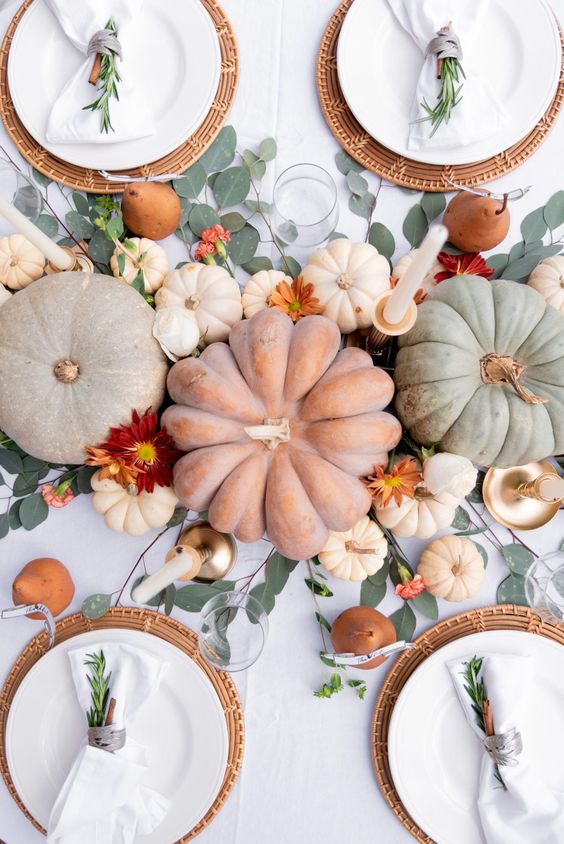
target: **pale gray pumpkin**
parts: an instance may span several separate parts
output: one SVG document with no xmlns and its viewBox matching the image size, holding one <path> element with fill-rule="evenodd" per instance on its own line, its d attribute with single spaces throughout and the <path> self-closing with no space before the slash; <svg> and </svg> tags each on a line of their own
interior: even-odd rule
<svg viewBox="0 0 564 844">
<path fill-rule="evenodd" d="M 401 420 L 418 442 L 427 445 L 438 443 L 443 450 L 468 457 L 478 465 L 512 466 L 526 463 L 564 452 L 564 316 L 546 303 L 542 296 L 529 287 L 510 281 L 489 281 L 480 277 L 459 277 L 440 283 L 419 307 L 416 325 L 400 341 L 395 371 L 396 407 Z"/>
<path fill-rule="evenodd" d="M 133 408 L 143 413 L 149 407 L 158 408 L 163 400 L 168 367 L 159 345 L 152 335 L 154 312 L 131 286 L 108 276 L 75 272 L 45 276 L 12 296 L 0 309 L 0 427 L 28 453 L 49 462 L 79 464 L 84 462 L 84 446 L 99 444 L 107 438 L 109 427 L 130 422 Z"/>
</svg>

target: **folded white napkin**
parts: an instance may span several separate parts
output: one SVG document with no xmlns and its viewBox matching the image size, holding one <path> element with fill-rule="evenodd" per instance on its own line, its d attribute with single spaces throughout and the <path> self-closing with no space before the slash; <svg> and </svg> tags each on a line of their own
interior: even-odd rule
<svg viewBox="0 0 564 844">
<path fill-rule="evenodd" d="M 522 735 L 523 747 L 516 767 L 503 766 L 498 769 L 507 790 L 504 790 L 496 776 L 496 765 L 484 749 L 478 793 L 478 809 L 486 844 L 561 844 L 564 840 L 564 805 L 542 780 L 542 771 L 537 771 L 529 759 L 527 752 L 526 715 L 533 676 L 533 659 L 529 656 L 500 654 L 484 657 L 482 675 L 491 706 L 496 734 L 502 734 L 515 727 Z M 465 689 L 464 669 L 470 657 L 446 663 L 468 722 L 482 742 L 485 735 L 477 724 L 470 697 Z"/>
<path fill-rule="evenodd" d="M 437 78 L 437 55 L 425 56 L 428 44 L 436 35 L 438 30 L 452 22 L 452 29 L 459 37 L 463 54 L 461 61 L 466 77 L 461 94 L 462 98 L 454 110 L 448 123 L 442 123 L 431 139 L 432 122 L 411 123 L 408 130 L 408 148 L 415 150 L 426 149 L 441 149 L 469 145 L 497 133 L 506 121 L 506 113 L 502 104 L 492 90 L 487 79 L 487 63 L 480 48 L 480 36 L 487 23 L 489 0 L 387 0 L 393 13 L 402 27 L 408 32 L 422 52 L 423 62 L 410 113 L 410 122 L 427 115 L 421 104 L 425 99 L 432 108 L 436 103 L 440 89 L 440 82 Z M 396 70 L 401 73 L 401 56 L 397 56 Z"/>
<path fill-rule="evenodd" d="M 85 746 L 81 748 L 52 810 L 48 826 L 47 844 L 130 844 L 140 835 L 147 835 L 159 825 L 169 808 L 170 802 L 157 792 L 142 785 L 148 765 L 144 748 L 127 736 L 125 747 L 113 753 L 87 745 L 86 711 L 91 707 L 91 694 L 84 662 L 88 654 L 103 651 L 107 662 L 107 671 L 111 671 L 110 694 L 117 702 L 113 724 L 119 728 L 126 728 L 137 711 L 149 697 L 157 691 L 168 664 L 151 654 L 127 645 L 100 642 L 94 645 L 70 651 L 68 655 L 78 699 L 84 712 Z"/>
<path fill-rule="evenodd" d="M 61 91 L 50 113 L 46 130 L 46 138 L 52 143 L 115 143 L 147 136 L 153 133 L 154 129 L 150 112 L 139 88 L 138 82 L 130 73 L 131 65 L 128 61 L 135 40 L 135 28 L 142 13 L 143 0 L 45 0 L 48 6 L 56 17 L 69 40 L 86 58 L 74 76 L 70 78 Z M 121 77 L 118 87 L 119 100 L 112 97 L 109 104 L 110 118 L 114 130 L 104 134 L 100 130 L 100 112 L 82 109 L 99 97 L 99 88 L 88 83 L 95 55 L 87 55 L 88 44 L 93 35 L 104 27 L 112 17 L 118 29 L 118 39 L 122 48 L 122 59 L 116 58 L 118 70 Z"/>
</svg>

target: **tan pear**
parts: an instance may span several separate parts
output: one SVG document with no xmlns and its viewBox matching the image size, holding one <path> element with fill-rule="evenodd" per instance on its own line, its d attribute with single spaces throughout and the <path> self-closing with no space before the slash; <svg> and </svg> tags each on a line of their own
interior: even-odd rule
<svg viewBox="0 0 564 844">
<path fill-rule="evenodd" d="M 449 241 L 456 247 L 465 252 L 480 252 L 490 250 L 499 244 L 507 235 L 510 223 L 510 215 L 506 202 L 494 198 L 486 194 L 477 195 L 466 191 L 461 191 L 450 201 L 445 212 L 443 221 L 449 232 Z"/>
</svg>

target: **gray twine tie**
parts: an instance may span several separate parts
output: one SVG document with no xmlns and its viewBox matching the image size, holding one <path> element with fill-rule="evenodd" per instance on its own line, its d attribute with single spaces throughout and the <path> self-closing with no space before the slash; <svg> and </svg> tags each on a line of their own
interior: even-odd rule
<svg viewBox="0 0 564 844">
<path fill-rule="evenodd" d="M 516 758 L 522 753 L 523 745 L 521 734 L 514 727 L 505 733 L 486 737 L 484 740 L 484 746 L 486 751 L 498 766 L 516 767 L 520 761 Z"/>
<path fill-rule="evenodd" d="M 436 55 L 438 60 L 443 60 L 447 58 L 455 58 L 460 60 L 464 57 L 459 37 L 454 31 L 445 27 L 437 32 L 436 36 L 427 44 L 426 55 Z"/>
<path fill-rule="evenodd" d="M 93 747 L 104 750 L 108 752 L 114 752 L 122 748 L 126 742 L 126 730 L 118 728 L 112 725 L 98 727 L 90 727 L 88 730 L 88 744 Z"/>
<path fill-rule="evenodd" d="M 92 37 L 89 42 L 87 50 L 87 55 L 95 54 L 108 55 L 116 54 L 121 60 L 122 56 L 122 49 L 121 44 L 117 37 L 109 30 L 105 29 L 99 29 Z"/>
</svg>

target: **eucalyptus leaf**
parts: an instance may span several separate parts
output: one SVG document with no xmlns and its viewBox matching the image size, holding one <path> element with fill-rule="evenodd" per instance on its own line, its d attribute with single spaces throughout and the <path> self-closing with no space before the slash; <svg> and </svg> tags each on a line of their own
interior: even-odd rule
<svg viewBox="0 0 564 844">
<path fill-rule="evenodd" d="M 88 466 L 82 466 L 77 473 L 77 485 L 78 489 L 81 494 L 89 494 L 93 492 L 91 484 L 91 479 L 97 470 L 96 467 Z"/>
<path fill-rule="evenodd" d="M 0 514 L 0 539 L 2 539 L 9 533 L 10 527 L 9 517 L 9 513 Z"/>
<path fill-rule="evenodd" d="M 13 531 L 23 526 L 19 517 L 19 510 L 23 499 L 18 499 L 11 504 L 8 515 L 10 527 Z"/>
<path fill-rule="evenodd" d="M 180 200 L 181 208 L 181 212 L 178 227 L 181 228 L 186 226 L 191 211 L 195 204 L 190 201 L 187 197 L 181 197 Z"/>
<path fill-rule="evenodd" d="M 509 263 L 505 270 L 498 276 L 502 279 L 507 279 L 516 281 L 528 277 L 535 268 L 542 260 L 542 256 L 538 253 L 526 254 L 522 259 Z"/>
<path fill-rule="evenodd" d="M 95 620 L 104 616 L 110 608 L 112 595 L 102 593 L 98 593 L 90 596 L 84 600 L 81 610 L 84 617 L 91 620 Z"/>
<path fill-rule="evenodd" d="M 347 239 L 346 235 L 342 233 L 337 231 L 333 231 L 329 236 L 328 238 L 328 242 L 339 239 Z"/>
<path fill-rule="evenodd" d="M 486 568 L 488 563 L 488 555 L 486 549 L 480 544 L 472 540 L 477 550 L 480 554 L 482 557 L 484 564 L 484 568 Z"/>
<path fill-rule="evenodd" d="M 43 205 L 43 199 L 40 194 L 39 198 L 40 206 L 38 210 L 38 203 L 37 189 L 31 185 L 25 185 L 17 190 L 13 199 L 13 205 L 23 214 L 31 220 L 35 220 Z"/>
<path fill-rule="evenodd" d="M 363 606 L 373 607 L 374 608 L 378 606 L 385 596 L 387 590 L 386 583 L 374 583 L 371 578 L 368 578 L 362 582 L 360 590 L 360 604 Z"/>
<path fill-rule="evenodd" d="M 249 173 L 242 167 L 231 167 L 220 173 L 214 183 L 213 192 L 218 204 L 221 208 L 230 207 L 239 204 L 245 200 L 250 190 L 251 185 Z"/>
<path fill-rule="evenodd" d="M 266 214 L 270 213 L 272 206 L 268 203 L 261 200 L 247 199 L 244 204 L 248 209 L 254 213 L 260 212 L 261 213 Z"/>
<path fill-rule="evenodd" d="M 346 176 L 351 170 L 355 170 L 357 172 L 362 172 L 365 168 L 350 156 L 343 150 L 340 150 L 335 156 L 335 163 L 339 172 Z"/>
<path fill-rule="evenodd" d="M 49 468 L 48 464 L 44 461 L 34 457 L 30 455 L 26 455 L 23 459 L 23 471 L 27 473 L 35 472 L 39 474 L 41 472 Z"/>
<path fill-rule="evenodd" d="M 327 619 L 323 616 L 320 612 L 316 611 L 315 614 L 316 619 L 320 625 L 324 627 L 330 634 L 331 631 L 331 626 Z"/>
<path fill-rule="evenodd" d="M 19 517 L 24 529 L 30 531 L 47 519 L 48 513 L 48 506 L 40 493 L 35 493 L 23 499 L 19 511 Z"/>
<path fill-rule="evenodd" d="M 91 238 L 95 230 L 93 224 L 86 218 L 76 211 L 68 211 L 65 217 L 66 226 L 77 239 Z"/>
<path fill-rule="evenodd" d="M 42 186 L 45 187 L 49 186 L 52 182 L 51 178 L 40 172 L 36 168 L 32 168 L 32 174 L 35 181 Z"/>
<path fill-rule="evenodd" d="M 290 220 L 287 220 L 279 225 L 277 231 L 280 243 L 284 245 L 288 245 L 296 241 L 298 237 L 298 230 L 294 222 Z"/>
<path fill-rule="evenodd" d="M 296 259 L 291 256 L 286 255 L 281 258 L 280 264 L 280 268 L 292 278 L 296 278 L 300 275 L 301 271 L 301 266 Z"/>
<path fill-rule="evenodd" d="M 487 524 L 484 526 L 455 532 L 455 535 L 458 536 L 466 537 L 480 534 L 485 532 L 489 529 Z"/>
<path fill-rule="evenodd" d="M 263 179 L 266 172 L 266 166 L 265 162 L 250 150 L 244 150 L 242 155 L 245 167 L 250 176 L 253 180 L 260 181 Z"/>
<path fill-rule="evenodd" d="M 369 190 L 361 197 L 353 195 L 349 198 L 349 208 L 352 213 L 365 219 L 369 219 L 373 211 L 375 203 L 375 197 Z"/>
<path fill-rule="evenodd" d="M 38 483 L 38 474 L 34 472 L 35 473 L 23 473 L 17 476 L 14 482 L 12 490 L 14 497 L 23 497 L 31 494 L 37 489 Z"/>
<path fill-rule="evenodd" d="M 195 243 L 198 238 L 197 237 L 190 228 L 189 225 L 185 225 L 178 228 L 175 233 L 177 237 L 184 241 L 187 246 L 191 246 Z M 185 261 L 182 264 L 189 263 Z"/>
<path fill-rule="evenodd" d="M 296 567 L 299 561 L 291 560 L 285 557 L 276 550 L 269 558 L 266 565 L 265 576 L 265 582 L 274 595 L 278 595 L 283 589 L 287 582 L 290 574 Z"/>
<path fill-rule="evenodd" d="M 368 182 L 362 175 L 355 170 L 350 170 L 346 177 L 347 184 L 351 192 L 360 198 L 364 196 L 368 191 Z"/>
<path fill-rule="evenodd" d="M 428 222 L 430 223 L 443 213 L 446 207 L 446 199 L 443 193 L 425 192 L 422 197 L 420 203 Z"/>
<path fill-rule="evenodd" d="M 108 264 L 113 254 L 115 248 L 114 244 L 106 235 L 103 231 L 97 229 L 93 234 L 88 244 L 88 253 L 92 260 L 100 264 Z"/>
<path fill-rule="evenodd" d="M 562 243 L 557 243 L 545 245 L 542 241 L 537 244 L 532 244 L 527 247 L 526 255 L 530 255 L 539 254 L 544 261 L 545 258 L 552 257 L 558 254 L 562 251 Z"/>
<path fill-rule="evenodd" d="M 118 270 L 120 275 L 123 276 L 125 269 L 125 253 L 121 252 L 120 252 L 117 257 L 117 262 Z"/>
<path fill-rule="evenodd" d="M 173 188 L 179 197 L 188 198 L 197 198 L 203 189 L 206 182 L 207 174 L 205 169 L 200 162 L 197 162 L 181 174 L 179 178 L 172 181 Z"/>
<path fill-rule="evenodd" d="M 183 523 L 187 516 L 187 508 L 183 506 L 177 506 L 174 511 L 171 517 L 167 523 L 166 527 L 169 528 L 177 527 Z"/>
<path fill-rule="evenodd" d="M 275 595 L 267 582 L 264 582 L 253 587 L 248 593 L 258 600 L 268 615 L 271 612 L 275 605 Z M 250 614 L 248 619 L 252 621 Z"/>
<path fill-rule="evenodd" d="M 560 225 L 564 224 L 564 191 L 561 190 L 554 194 L 547 202 L 543 210 L 543 214 L 544 220 L 551 231 L 557 229 Z"/>
<path fill-rule="evenodd" d="M 219 593 L 228 591 L 232 591 L 235 585 L 234 581 L 217 581 L 211 584 L 200 584 L 194 583 L 178 589 L 175 596 L 175 605 L 184 610 L 190 612 L 200 612 L 206 602 Z"/>
<path fill-rule="evenodd" d="M 198 238 L 204 230 L 217 224 L 220 224 L 220 216 L 211 206 L 202 203 L 195 206 L 191 211 L 188 220 L 190 228 Z"/>
<path fill-rule="evenodd" d="M 437 620 L 439 615 L 438 603 L 435 597 L 426 590 L 411 600 L 412 605 L 424 616 L 432 620 Z"/>
<path fill-rule="evenodd" d="M 497 591 L 497 603 L 502 604 L 515 604 L 527 606 L 528 604 L 525 588 L 525 578 L 519 575 L 511 574 L 499 584 Z"/>
<path fill-rule="evenodd" d="M 371 225 L 368 239 L 370 244 L 376 248 L 381 255 L 391 260 L 395 250 L 395 240 L 393 234 L 386 226 L 379 222 L 376 222 Z"/>
<path fill-rule="evenodd" d="M 528 214 L 523 220 L 520 228 L 523 239 L 526 243 L 540 239 L 542 239 L 546 232 L 548 227 L 543 215 L 544 209 L 538 208 Z"/>
<path fill-rule="evenodd" d="M 131 285 L 136 291 L 142 295 L 145 293 L 145 287 L 144 274 L 142 269 L 139 269 L 135 277 L 131 283 Z"/>
<path fill-rule="evenodd" d="M 404 602 L 403 606 L 389 616 L 389 620 L 391 621 L 395 628 L 398 641 L 403 640 L 410 643 L 416 627 L 416 617 L 414 612 L 407 602 Z"/>
<path fill-rule="evenodd" d="M 526 245 L 524 241 L 520 241 L 511 247 L 509 254 L 509 263 L 517 260 L 523 257 L 525 253 Z"/>
<path fill-rule="evenodd" d="M 467 530 L 470 524 L 470 519 L 469 515 L 466 510 L 462 506 L 458 506 L 455 511 L 455 515 L 451 524 L 451 528 L 452 527 L 459 531 L 463 531 Z"/>
<path fill-rule="evenodd" d="M 250 261 L 242 265 L 242 269 L 246 272 L 251 275 L 263 270 L 269 270 L 273 268 L 272 262 L 269 257 L 257 256 Z"/>
<path fill-rule="evenodd" d="M 164 603 L 164 612 L 166 616 L 170 616 L 174 608 L 176 592 L 176 588 L 174 584 L 170 584 L 165 588 Z"/>
<path fill-rule="evenodd" d="M 23 471 L 23 463 L 22 459 L 18 453 L 7 448 L 0 447 L 0 465 L 8 474 L 17 475 Z"/>
<path fill-rule="evenodd" d="M 372 575 L 367 578 L 372 584 L 376 585 L 380 585 L 385 583 L 389 575 L 390 571 L 390 562 L 389 558 L 386 558 L 383 563 L 381 567 L 376 573 Z"/>
<path fill-rule="evenodd" d="M 49 237 L 52 238 L 57 235 L 59 228 L 58 220 L 52 215 L 44 213 L 39 215 L 35 221 L 35 225 L 44 233 Z"/>
<path fill-rule="evenodd" d="M 72 199 L 74 203 L 76 210 L 82 215 L 88 217 L 90 209 L 89 204 L 87 199 L 84 195 L 77 191 L 73 191 L 72 195 Z"/>
<path fill-rule="evenodd" d="M 234 159 L 237 143 L 237 138 L 236 133 L 233 127 L 229 125 L 223 127 L 207 151 L 200 157 L 199 161 L 209 175 L 215 171 L 222 170 L 230 165 Z"/>
<path fill-rule="evenodd" d="M 227 250 L 230 258 L 236 266 L 245 264 L 252 260 L 258 247 L 260 239 L 259 233 L 253 226 L 246 224 L 241 230 L 232 234 L 230 242 L 227 245 Z"/>
<path fill-rule="evenodd" d="M 220 218 L 221 225 L 230 232 L 233 233 L 240 231 L 246 225 L 246 218 L 241 214 L 237 212 L 230 212 L 223 215 Z"/>
<path fill-rule="evenodd" d="M 416 204 L 409 211 L 404 221 L 402 229 L 404 236 L 412 248 L 417 248 L 421 243 L 427 231 L 428 227 L 427 218 L 420 204 Z"/>
<path fill-rule="evenodd" d="M 502 549 L 502 553 L 509 569 L 514 574 L 524 576 L 534 562 L 534 556 L 530 551 L 520 544 L 516 543 L 512 543 L 504 546 Z"/>
<path fill-rule="evenodd" d="M 496 278 L 507 268 L 509 261 L 509 255 L 506 253 L 498 253 L 488 257 L 486 262 L 488 267 L 495 269 L 492 278 Z"/>
<path fill-rule="evenodd" d="M 259 148 L 259 154 L 260 158 L 264 161 L 269 161 L 273 160 L 276 156 L 277 152 L 277 144 L 274 138 L 269 137 L 265 139 L 260 143 Z"/>
</svg>

